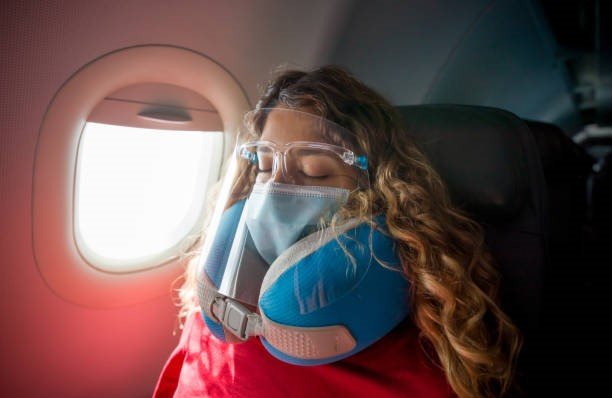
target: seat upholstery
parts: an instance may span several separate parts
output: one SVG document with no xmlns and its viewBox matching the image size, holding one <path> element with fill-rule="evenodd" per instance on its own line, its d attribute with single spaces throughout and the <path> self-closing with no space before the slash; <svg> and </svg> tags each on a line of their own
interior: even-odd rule
<svg viewBox="0 0 612 398">
<path fill-rule="evenodd" d="M 408 132 L 416 141 L 448 186 L 453 202 L 468 212 L 485 227 L 489 244 L 495 258 L 499 262 L 504 280 L 504 299 L 515 320 L 526 331 L 537 328 L 546 242 L 545 212 L 544 207 L 545 183 L 536 145 L 526 125 L 511 113 L 498 109 L 482 107 L 457 105 L 398 106 Z"/>
<path fill-rule="evenodd" d="M 593 180 L 592 200 L 593 212 L 593 223 L 599 234 L 602 241 L 608 243 L 612 243 L 612 235 L 610 232 L 610 227 L 612 223 L 612 151 L 604 156 L 600 163 L 599 169 Z"/>
<path fill-rule="evenodd" d="M 595 161 L 583 148 L 576 144 L 557 126 L 547 123 L 532 121 L 525 121 L 535 139 L 538 148 L 546 182 L 550 216 L 550 250 L 553 264 L 557 260 L 562 262 L 575 257 L 578 253 L 576 242 L 579 242 L 587 221 L 587 181 Z"/>
<path fill-rule="evenodd" d="M 423 105 L 419 106 L 402 106 L 397 109 L 405 123 L 407 133 L 414 138 L 448 186 L 454 204 L 465 210 L 485 228 L 486 240 L 502 276 L 501 296 L 503 308 L 519 326 L 525 337 L 525 343 L 520 362 L 521 373 L 527 374 L 537 366 L 537 342 L 539 338 L 544 270 L 546 262 L 548 238 L 545 180 L 536 143 L 524 122 L 509 112 L 493 108 L 458 105 Z"/>
<path fill-rule="evenodd" d="M 598 319 L 595 303 L 601 302 L 601 289 L 595 288 L 598 279 L 597 264 L 593 257 L 593 244 L 595 236 L 587 218 L 587 183 L 595 160 L 581 147 L 576 144 L 558 127 L 547 123 L 526 121 L 536 141 L 545 175 L 550 225 L 549 261 L 545 269 L 545 283 L 543 293 L 541 328 L 542 337 L 538 348 L 544 359 L 542 372 L 551 376 L 546 384 L 553 386 L 559 394 L 571 394 L 580 395 L 584 393 L 583 386 L 589 385 L 593 389 L 600 389 L 592 375 L 598 366 L 592 361 L 599 345 L 596 338 L 598 331 L 594 329 L 592 319 Z"/>
</svg>

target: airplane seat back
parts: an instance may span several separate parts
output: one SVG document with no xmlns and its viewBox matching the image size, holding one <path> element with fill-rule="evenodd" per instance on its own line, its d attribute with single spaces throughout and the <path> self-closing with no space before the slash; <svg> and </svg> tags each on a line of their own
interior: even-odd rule
<svg viewBox="0 0 612 398">
<path fill-rule="evenodd" d="M 575 383 L 588 383 L 588 379 L 580 379 L 578 375 L 585 374 L 585 370 L 592 366 L 589 358 L 592 354 L 592 350 L 585 349 L 585 341 L 592 340 L 590 321 L 592 302 L 598 294 L 593 289 L 597 273 L 591 245 L 594 235 L 588 219 L 587 184 L 595 159 L 581 147 L 575 143 L 557 126 L 542 122 L 526 121 L 537 144 L 544 173 L 548 200 L 550 236 L 549 243 L 549 261 L 545 270 L 545 281 L 541 330 L 543 339 L 539 342 L 539 349 L 548 374 L 552 374 L 556 377 L 548 381 L 561 393 L 566 393 Z M 564 373 L 568 378 L 559 377 Z M 572 314 L 568 323 L 568 313 Z"/>
<path fill-rule="evenodd" d="M 601 236 L 602 240 L 612 244 L 612 233 L 609 231 L 612 224 L 612 200 L 612 152 L 610 152 L 601 161 L 599 170 L 593 179 L 592 198 L 592 203 L 593 221 L 594 225 Z"/>
<path fill-rule="evenodd" d="M 584 294 L 581 311 L 584 315 L 581 324 L 588 326 L 588 346 L 582 348 L 592 366 L 591 375 L 601 375 L 599 365 L 608 359 L 607 353 L 612 352 L 612 341 L 609 337 L 612 333 L 612 327 L 607 316 L 610 312 L 609 304 L 612 300 L 612 290 L 610 284 L 609 270 L 612 263 L 612 212 L 612 152 L 608 152 L 599 162 L 599 168 L 592 178 L 591 203 L 591 220 L 595 234 L 595 238 L 590 248 L 592 252 L 590 257 L 593 267 L 591 271 L 590 282 L 583 290 Z M 609 387 L 605 383 L 607 378 L 599 376 L 598 381 L 602 389 Z M 598 361 L 592 360 L 597 357 Z"/>
<path fill-rule="evenodd" d="M 500 292 L 502 307 L 518 326 L 524 336 L 524 344 L 519 361 L 519 377 L 524 387 L 530 375 L 537 367 L 537 342 L 540 330 L 541 308 L 548 239 L 545 182 L 536 144 L 525 123 L 512 113 L 499 109 L 477 106 L 455 105 L 421 105 L 417 106 L 401 106 L 397 108 L 405 123 L 407 133 L 414 138 L 448 186 L 453 203 L 467 212 L 484 227 L 486 242 L 499 268 L 502 279 Z"/>
<path fill-rule="evenodd" d="M 552 124 L 526 120 L 527 125 L 532 133 L 538 148 L 546 182 L 550 225 L 550 243 L 551 265 L 557 273 L 567 271 L 567 266 L 571 266 L 571 262 L 579 258 L 583 244 L 580 243 L 584 235 L 587 221 L 587 182 L 595 160 L 581 147 L 575 143 L 558 127 Z"/>
</svg>

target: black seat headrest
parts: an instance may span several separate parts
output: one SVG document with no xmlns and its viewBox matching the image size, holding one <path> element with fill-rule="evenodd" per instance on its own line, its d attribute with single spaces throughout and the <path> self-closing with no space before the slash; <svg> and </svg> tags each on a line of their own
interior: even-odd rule
<svg viewBox="0 0 612 398">
<path fill-rule="evenodd" d="M 528 382 L 537 378 L 539 370 L 548 365 L 541 360 L 546 357 L 540 348 L 545 290 L 545 269 L 548 257 L 548 203 L 546 199 L 546 185 L 537 146 L 530 130 L 521 119 L 509 112 L 493 108 L 459 105 L 421 105 L 398 107 L 398 111 L 405 121 L 408 134 L 413 137 L 448 186 L 454 204 L 463 208 L 483 226 L 486 242 L 501 275 L 500 294 L 502 307 L 520 329 L 524 337 L 518 372 Z"/>
<path fill-rule="evenodd" d="M 421 105 L 417 106 L 401 106 L 396 108 L 404 120 L 408 135 L 412 136 L 431 162 L 448 186 L 453 202 L 481 220 L 498 223 L 511 219 L 517 215 L 524 205 L 529 185 L 524 144 L 526 126 L 519 118 L 508 112 L 499 109 L 476 106 L 456 105 Z M 517 134 L 517 130 L 523 130 L 522 134 Z"/>
</svg>

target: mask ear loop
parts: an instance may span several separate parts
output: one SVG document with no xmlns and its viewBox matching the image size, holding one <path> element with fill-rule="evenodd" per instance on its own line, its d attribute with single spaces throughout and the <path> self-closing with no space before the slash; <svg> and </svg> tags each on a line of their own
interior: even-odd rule
<svg viewBox="0 0 612 398">
<path fill-rule="evenodd" d="M 365 189 L 370 186 L 369 176 L 368 169 L 367 161 L 367 157 L 363 155 L 359 156 L 356 156 L 352 164 L 348 163 L 350 167 L 355 167 L 358 171 L 356 181 L 358 186 L 352 190 L 351 190 L 350 194 L 360 190 Z"/>
<path fill-rule="evenodd" d="M 371 193 L 368 187 L 369 187 L 369 179 L 367 167 L 367 159 L 364 155 L 356 158 L 362 158 L 363 166 L 357 165 L 356 162 L 347 162 L 343 156 L 339 156 L 344 162 L 346 166 L 357 169 L 358 171 L 356 176 L 352 178 L 355 183 L 355 187 L 349 190 L 346 203 L 341 207 L 343 208 L 350 202 L 352 198 L 358 195 L 360 191 L 365 191 L 370 198 L 371 196 Z M 369 203 L 370 207 L 371 205 L 371 197 Z M 364 179 L 367 184 L 364 184 Z"/>
</svg>

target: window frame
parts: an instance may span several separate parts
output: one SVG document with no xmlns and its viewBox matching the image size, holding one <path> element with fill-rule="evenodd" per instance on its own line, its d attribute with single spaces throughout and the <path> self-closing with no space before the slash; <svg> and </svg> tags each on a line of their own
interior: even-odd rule
<svg viewBox="0 0 612 398">
<path fill-rule="evenodd" d="M 143 45 L 118 50 L 104 55 L 82 67 L 61 86 L 49 105 L 42 122 L 36 148 L 32 192 L 32 240 L 34 257 L 40 274 L 47 286 L 61 298 L 82 306 L 98 308 L 110 308 L 131 305 L 171 293 L 172 283 L 184 270 L 182 262 L 177 258 L 160 266 L 130 273 L 111 273 L 89 266 L 77 249 L 74 234 L 74 189 L 76 181 L 76 165 L 79 140 L 88 116 L 98 103 L 117 90 L 134 84 L 152 82 L 164 83 L 189 88 L 207 99 L 216 109 L 223 123 L 223 162 L 231 152 L 243 114 L 250 109 L 248 97 L 238 81 L 225 67 L 205 55 L 186 48 L 162 45 Z M 170 69 L 177 73 L 167 73 Z"/>
</svg>

